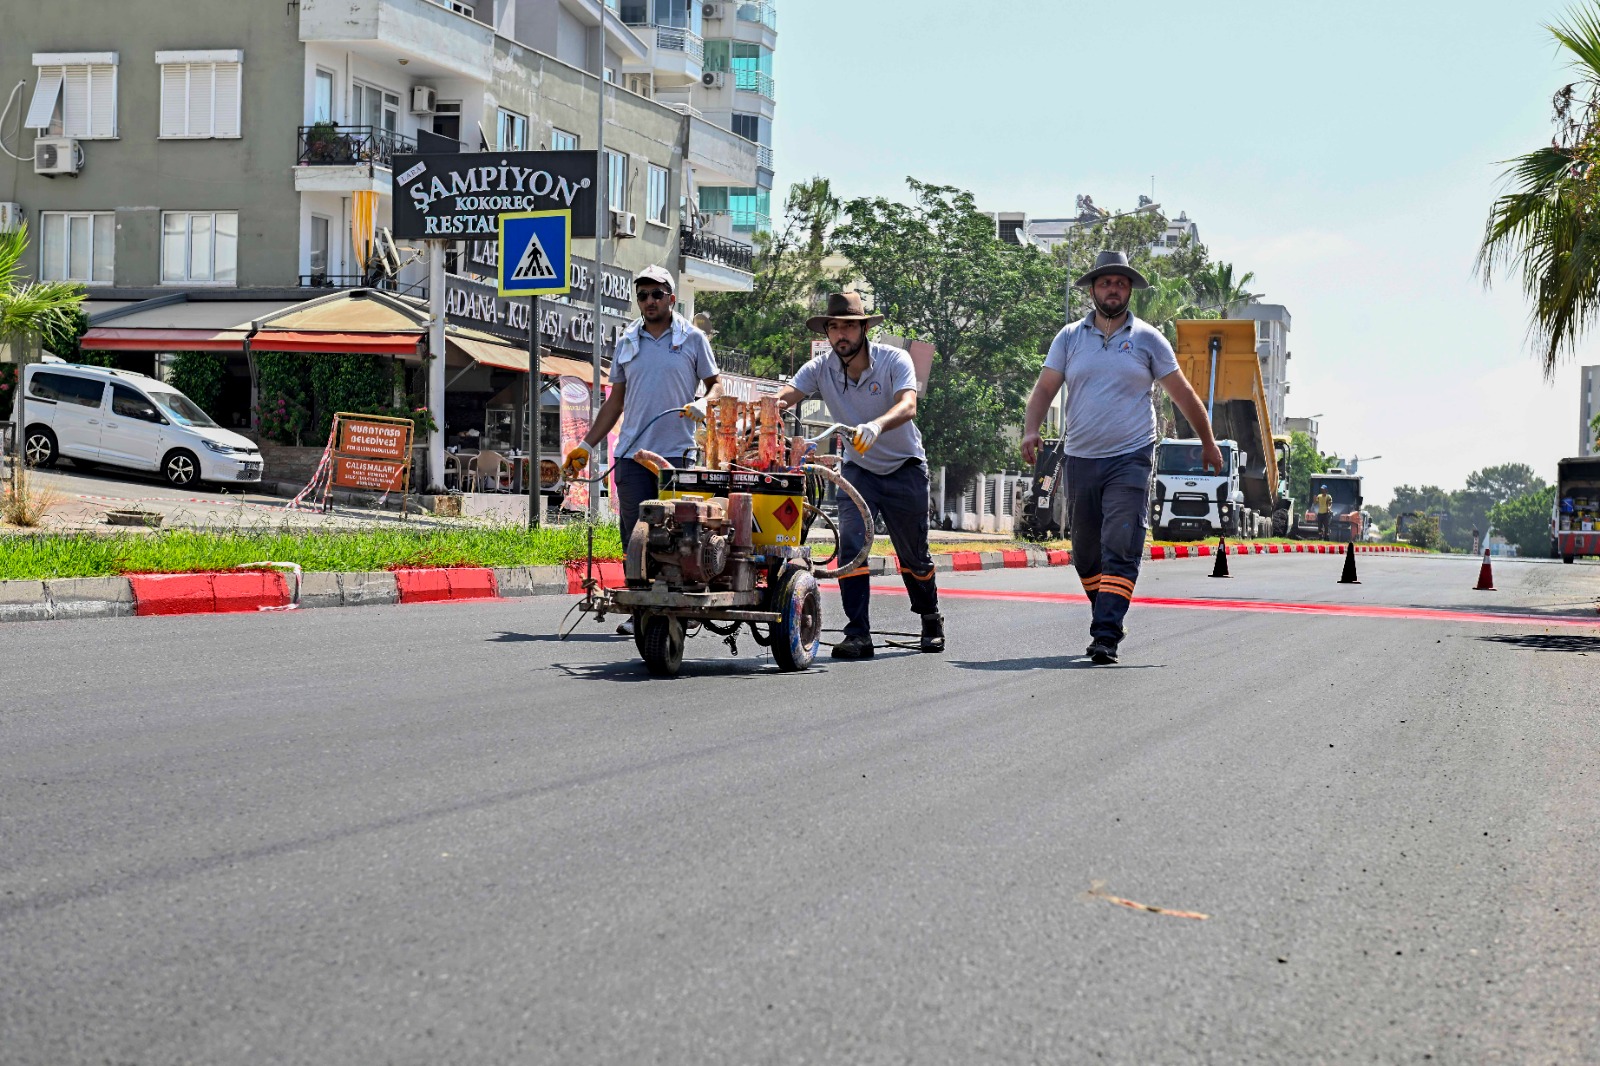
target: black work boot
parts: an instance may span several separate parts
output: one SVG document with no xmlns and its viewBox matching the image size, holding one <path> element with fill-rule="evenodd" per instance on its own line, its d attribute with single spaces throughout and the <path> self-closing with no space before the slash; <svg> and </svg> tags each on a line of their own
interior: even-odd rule
<svg viewBox="0 0 1600 1066">
<path fill-rule="evenodd" d="M 922 625 L 920 643 L 920 650 L 925 653 L 941 653 L 945 650 L 944 619 L 942 614 L 936 612 L 921 615 Z"/>
<path fill-rule="evenodd" d="M 874 648 L 870 636 L 856 635 L 847 635 L 840 643 L 833 647 L 831 654 L 831 658 L 852 660 L 857 659 L 866 659 L 874 657 Z"/>
<path fill-rule="evenodd" d="M 1118 660 L 1116 647 L 1108 642 L 1097 641 L 1088 646 L 1085 653 L 1095 665 L 1106 665 L 1115 664 Z"/>
</svg>

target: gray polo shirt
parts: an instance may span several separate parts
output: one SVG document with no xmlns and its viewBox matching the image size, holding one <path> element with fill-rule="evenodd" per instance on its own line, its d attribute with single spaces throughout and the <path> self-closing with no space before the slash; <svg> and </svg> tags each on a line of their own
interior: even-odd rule
<svg viewBox="0 0 1600 1066">
<path fill-rule="evenodd" d="M 1179 369 L 1172 347 L 1160 331 L 1129 314 L 1123 324 L 1108 338 L 1096 327 L 1093 313 L 1063 328 L 1052 341 L 1044 366 L 1062 373 L 1066 380 L 1066 454 L 1081 458 L 1105 458 L 1127 454 L 1154 443 L 1159 438 L 1154 389 L 1158 380 Z"/>
<path fill-rule="evenodd" d="M 647 425 L 660 412 L 679 409 L 694 400 L 703 379 L 719 374 L 708 340 L 702 331 L 692 326 L 682 331 L 681 344 L 673 345 L 674 330 L 670 328 L 656 339 L 641 326 L 638 331 L 638 350 L 628 361 L 614 363 L 609 374 L 613 384 L 626 384 L 623 418 L 617 449 L 618 457 L 630 457 L 638 450 L 648 450 L 668 459 L 687 455 L 693 450 L 695 422 L 689 418 L 668 416 Z"/>
<path fill-rule="evenodd" d="M 887 345 L 868 342 L 869 363 L 857 382 L 851 382 L 833 352 L 815 357 L 799 369 L 790 384 L 808 397 L 820 395 L 834 421 L 852 426 L 881 419 L 895 403 L 899 392 L 916 389 L 916 373 L 910 358 L 904 351 Z M 847 445 L 845 452 L 846 461 L 878 474 L 892 473 L 910 459 L 926 460 L 921 435 L 913 420 L 893 429 L 885 429 L 868 452 L 859 453 Z"/>
</svg>

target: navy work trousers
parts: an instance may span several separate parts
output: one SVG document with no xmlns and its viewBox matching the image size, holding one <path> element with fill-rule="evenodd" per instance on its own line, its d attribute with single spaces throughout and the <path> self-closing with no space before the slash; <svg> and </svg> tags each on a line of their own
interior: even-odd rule
<svg viewBox="0 0 1600 1066">
<path fill-rule="evenodd" d="M 659 491 L 659 480 L 647 467 L 630 458 L 623 458 L 616 461 L 614 473 L 617 497 L 616 506 L 622 543 L 626 547 L 638 517 L 640 505 L 643 501 L 657 498 Z M 680 469 L 689 465 L 687 457 L 668 457 L 666 462 Z"/>
<path fill-rule="evenodd" d="M 874 514 L 881 516 L 896 553 L 909 596 L 911 610 L 919 615 L 936 613 L 938 608 L 934 566 L 928 548 L 929 476 L 925 464 L 911 459 L 892 474 L 876 474 L 853 464 L 844 464 L 842 473 Z M 840 579 L 840 591 L 847 620 L 844 632 L 848 636 L 870 636 L 868 569 L 864 565 Z M 853 502 L 841 492 L 838 498 L 839 532 L 839 555 L 834 566 L 847 565 L 872 537 Z"/>
<path fill-rule="evenodd" d="M 1070 530 L 1073 562 L 1093 609 L 1091 640 L 1115 648 L 1124 636 L 1123 621 L 1130 606 L 1145 547 L 1153 445 L 1123 455 L 1097 459 L 1066 456 L 1066 473 L 1070 503 Z"/>
</svg>

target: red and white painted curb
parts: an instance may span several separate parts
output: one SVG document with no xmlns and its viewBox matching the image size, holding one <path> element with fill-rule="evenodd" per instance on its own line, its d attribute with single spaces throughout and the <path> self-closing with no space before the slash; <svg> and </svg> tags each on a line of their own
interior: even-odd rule
<svg viewBox="0 0 1600 1066">
<path fill-rule="evenodd" d="M 407 568 L 374 572 L 302 572 L 288 563 L 217 572 L 67 579 L 0 581 L 0 622 L 111 617 L 241 613 L 296 610 L 306 608 L 500 600 L 522 596 L 579 594 L 589 567 L 578 560 L 562 566 L 503 568 L 467 567 Z M 961 551 L 933 557 L 939 572 L 964 572 L 1071 565 L 1071 551 L 1029 548 L 998 551 Z M 1230 555 L 1307 554 L 1342 554 L 1344 548 L 1333 545 L 1240 543 L 1227 546 Z M 1212 545 L 1155 545 L 1146 549 L 1147 560 L 1210 558 L 1217 551 Z M 592 571 L 603 587 L 618 587 L 624 583 L 621 561 L 595 560 Z M 871 557 L 868 564 L 873 577 L 899 572 L 899 559 L 891 555 Z M 1357 545 L 1360 553 L 1416 552 L 1420 549 L 1396 545 Z"/>
</svg>

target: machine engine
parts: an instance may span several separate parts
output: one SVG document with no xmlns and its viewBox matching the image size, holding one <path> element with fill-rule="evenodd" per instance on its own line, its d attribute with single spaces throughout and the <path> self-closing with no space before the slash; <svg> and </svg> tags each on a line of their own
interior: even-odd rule
<svg viewBox="0 0 1600 1066">
<path fill-rule="evenodd" d="M 749 592 L 756 587 L 757 570 L 752 551 L 753 497 L 747 493 L 733 493 L 725 498 L 686 498 L 644 501 L 627 548 L 625 575 L 629 588 L 647 588 L 659 579 L 684 590 Z"/>
</svg>

